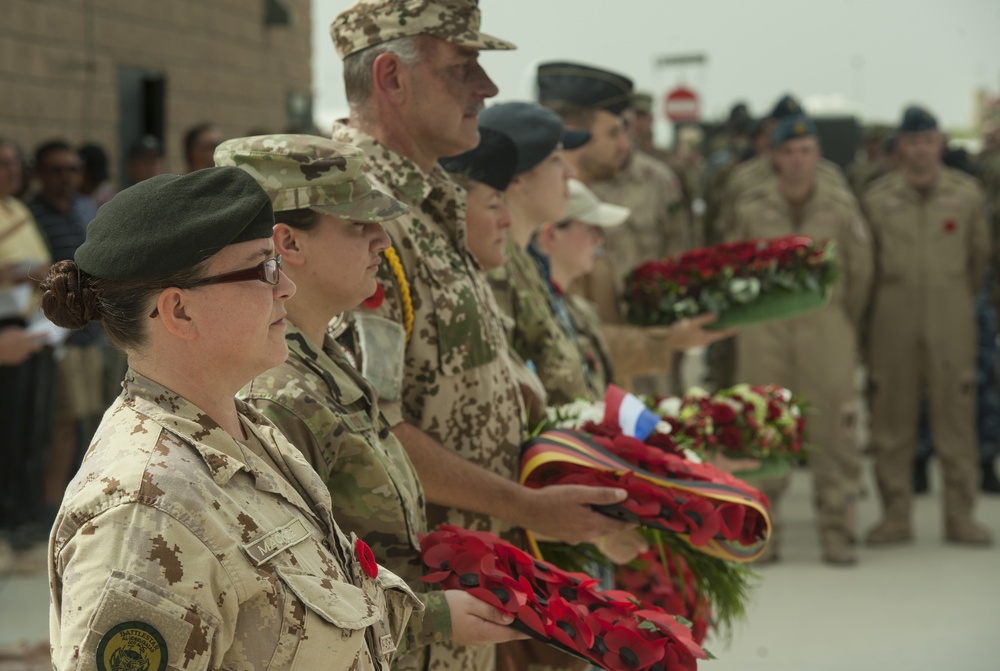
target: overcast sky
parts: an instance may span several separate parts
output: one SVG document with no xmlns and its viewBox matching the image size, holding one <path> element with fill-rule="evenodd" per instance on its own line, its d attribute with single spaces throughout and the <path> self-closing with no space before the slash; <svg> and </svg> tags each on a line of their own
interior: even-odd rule
<svg viewBox="0 0 1000 671">
<path fill-rule="evenodd" d="M 684 0 L 480 0 L 484 31 L 519 45 L 514 52 L 484 52 L 480 60 L 501 91 L 496 100 L 532 99 L 534 66 L 547 60 L 571 60 L 611 69 L 631 77 L 640 89 L 650 90 L 659 101 L 665 91 L 683 82 L 701 94 L 703 114 L 711 118 L 723 116 L 736 99 L 746 100 L 755 116 L 766 112 L 783 91 L 795 94 L 813 114 L 825 108 L 856 112 L 866 121 L 896 122 L 904 105 L 918 101 L 933 110 L 948 128 L 967 128 L 972 122 L 974 91 L 983 87 L 995 95 L 1000 89 L 1000 0 Z M 332 19 L 354 0 L 313 0 L 315 117 L 325 131 L 331 120 L 346 113 L 341 66 L 327 32 Z M 707 65 L 658 70 L 652 65 L 655 55 L 704 52 Z"/>
</svg>

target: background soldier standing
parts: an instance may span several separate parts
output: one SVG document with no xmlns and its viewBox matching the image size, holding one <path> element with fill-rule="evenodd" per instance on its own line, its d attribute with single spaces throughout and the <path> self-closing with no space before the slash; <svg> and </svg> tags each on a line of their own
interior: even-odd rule
<svg viewBox="0 0 1000 671">
<path fill-rule="evenodd" d="M 991 534 L 971 518 L 976 490 L 975 379 L 976 327 L 973 302 L 984 276 L 991 249 L 981 190 L 970 177 L 941 165 L 943 137 L 933 116 L 916 106 L 906 109 L 898 133 L 896 150 L 902 166 L 871 186 L 863 201 L 876 241 L 878 272 L 871 313 L 868 351 L 871 382 L 872 441 L 875 452 L 876 474 L 884 510 L 884 519 L 868 533 L 868 544 L 881 545 L 911 541 L 912 473 L 920 397 L 927 394 L 933 439 L 944 473 L 945 539 L 954 542 L 983 545 L 991 543 Z"/>
<path fill-rule="evenodd" d="M 781 119 L 772 136 L 772 160 L 777 169 L 776 178 L 745 194 L 734 206 L 731 241 L 799 235 L 835 242 L 840 276 L 830 304 L 820 310 L 800 317 L 747 327 L 736 338 L 736 382 L 754 384 L 777 384 L 801 394 L 817 411 L 809 419 L 809 439 L 818 446 L 810 455 L 823 559 L 832 564 L 854 564 L 854 509 L 860 483 L 860 457 L 855 440 L 856 418 L 854 375 L 858 362 L 859 325 L 870 295 L 873 267 L 870 238 L 856 201 L 849 193 L 818 181 L 817 173 L 820 151 L 814 123 L 800 114 Z M 789 480 L 787 476 L 754 482 L 771 499 L 774 530 L 767 556 L 777 558 L 778 505 Z"/>
</svg>

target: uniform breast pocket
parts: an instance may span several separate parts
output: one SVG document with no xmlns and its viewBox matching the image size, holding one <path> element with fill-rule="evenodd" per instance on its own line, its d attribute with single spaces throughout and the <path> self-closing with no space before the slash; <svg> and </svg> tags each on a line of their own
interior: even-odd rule
<svg viewBox="0 0 1000 671">
<path fill-rule="evenodd" d="M 483 319 L 476 285 L 466 272 L 460 260 L 434 257 L 424 257 L 420 269 L 430 290 L 434 313 L 431 319 L 437 331 L 438 368 L 443 375 L 457 375 L 493 361 L 498 354 L 490 337 L 488 328 Z M 414 338 L 420 338 L 420 334 L 414 333 Z"/>
<path fill-rule="evenodd" d="M 950 211 L 945 210 L 939 218 L 928 223 L 932 226 L 930 238 L 932 252 L 936 267 L 947 278 L 963 277 L 967 274 L 968 259 L 967 236 L 968 232 L 965 228 L 968 222 L 962 220 L 960 211 Z"/>
<path fill-rule="evenodd" d="M 283 633 L 294 639 L 295 651 L 291 669 L 314 669 L 329 668 L 332 664 L 338 668 L 370 668 L 371 661 L 356 663 L 359 658 L 370 660 L 365 637 L 366 629 L 381 619 L 379 608 L 357 587 L 351 584 L 312 574 L 290 566 L 281 565 L 275 567 L 279 579 L 291 598 L 286 599 L 285 608 L 287 625 Z"/>
</svg>

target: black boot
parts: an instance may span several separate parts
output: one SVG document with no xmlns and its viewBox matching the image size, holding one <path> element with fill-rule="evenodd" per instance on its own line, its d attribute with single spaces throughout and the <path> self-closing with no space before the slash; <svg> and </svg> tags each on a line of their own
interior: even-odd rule
<svg viewBox="0 0 1000 671">
<path fill-rule="evenodd" d="M 1000 494 L 1000 478 L 998 478 L 993 460 L 989 460 L 981 463 L 981 488 L 983 492 L 993 494 Z"/>
<path fill-rule="evenodd" d="M 913 481 L 913 488 L 914 494 L 926 494 L 930 491 L 928 476 L 928 459 L 918 458 L 914 460 Z"/>
</svg>

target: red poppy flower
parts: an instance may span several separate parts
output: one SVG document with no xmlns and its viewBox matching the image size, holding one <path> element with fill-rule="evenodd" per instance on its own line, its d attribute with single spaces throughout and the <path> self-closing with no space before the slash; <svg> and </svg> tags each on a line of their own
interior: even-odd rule
<svg viewBox="0 0 1000 671">
<path fill-rule="evenodd" d="M 361 539 L 357 539 L 355 547 L 356 556 L 362 568 L 369 578 L 373 579 L 377 578 L 379 568 L 371 548 Z"/>
<path fill-rule="evenodd" d="M 628 619 L 624 619 L 618 623 L 607 633 L 603 635 L 602 640 L 608 651 L 602 656 L 602 662 L 605 667 L 616 671 L 633 669 L 646 668 L 663 658 L 665 646 L 661 643 L 654 643 L 649 641 L 637 632 L 637 625 Z"/>
<path fill-rule="evenodd" d="M 547 631 L 549 636 L 572 650 L 584 652 L 590 649 L 594 641 L 594 633 L 585 620 L 587 610 L 558 596 L 550 599 L 548 606 L 548 612 L 551 618 Z"/>
<path fill-rule="evenodd" d="M 946 233 L 954 233 L 957 229 L 957 224 L 954 220 L 950 219 L 944 222 L 943 228 Z"/>
<path fill-rule="evenodd" d="M 364 300 L 362 304 L 366 307 L 372 309 L 378 308 L 384 302 L 384 288 L 380 282 L 376 282 L 376 290 L 371 296 Z"/>
</svg>

